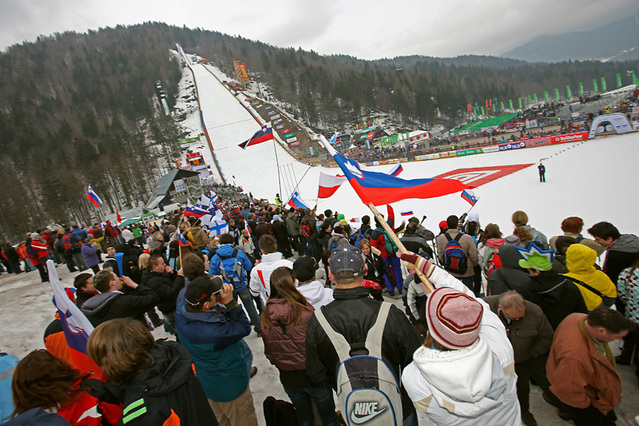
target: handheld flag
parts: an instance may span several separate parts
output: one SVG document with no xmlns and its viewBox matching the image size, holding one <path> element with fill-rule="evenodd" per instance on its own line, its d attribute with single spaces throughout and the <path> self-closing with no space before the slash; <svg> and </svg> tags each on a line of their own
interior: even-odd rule
<svg viewBox="0 0 639 426">
<path fill-rule="evenodd" d="M 185 216 L 190 216 L 200 218 L 205 215 L 208 212 L 202 208 L 194 206 L 189 203 L 188 203 L 184 213 Z"/>
<path fill-rule="evenodd" d="M 289 206 L 296 208 L 305 208 L 303 209 L 309 208 L 307 204 L 302 200 L 298 191 L 295 191 L 291 196 L 291 198 L 288 203 Z"/>
<path fill-rule="evenodd" d="M 346 177 L 342 175 L 333 176 L 320 172 L 319 185 L 318 198 L 328 198 L 334 194 L 339 188 L 343 183 L 347 181 Z"/>
<path fill-rule="evenodd" d="M 332 145 L 336 143 L 337 139 L 338 132 L 335 132 L 334 134 L 328 142 L 328 143 Z"/>
<path fill-rule="evenodd" d="M 81 310 L 70 300 L 61 284 L 54 262 L 49 259 L 46 264 L 48 271 L 49 279 L 53 292 L 55 305 L 58 310 L 64 333 L 67 345 L 68 345 L 73 367 L 83 372 L 94 372 L 98 374 L 93 378 L 102 378 L 101 370 L 87 354 L 87 342 L 90 334 L 94 328 Z"/>
<path fill-rule="evenodd" d="M 265 142 L 273 139 L 274 138 L 273 134 L 272 129 L 269 123 L 263 125 L 259 131 L 254 134 L 251 138 L 237 145 L 243 149 L 246 149 L 246 147 L 251 146 Z"/>
<path fill-rule="evenodd" d="M 177 237 L 179 244 L 180 247 L 190 246 L 191 244 L 191 242 L 187 241 L 181 232 L 177 232 Z"/>
<path fill-rule="evenodd" d="M 400 213 L 402 217 L 403 216 L 412 216 L 414 215 L 413 211 L 404 211 Z"/>
<path fill-rule="evenodd" d="M 328 151 L 333 157 L 364 204 L 382 205 L 396 202 L 404 199 L 417 198 L 421 199 L 438 197 L 473 187 L 457 180 L 426 178 L 406 180 L 379 172 L 375 172 L 363 169 L 356 161 L 347 158 L 342 154 L 338 152 L 327 142 L 324 136 L 319 137 Z"/>
<path fill-rule="evenodd" d="M 476 204 L 479 198 L 475 195 L 473 191 L 468 189 L 469 190 L 465 190 L 461 193 L 461 197 L 473 206 Z"/>
<path fill-rule="evenodd" d="M 93 203 L 96 208 L 100 206 L 102 203 L 102 201 L 92 188 L 90 184 L 88 187 L 87 196 L 87 200 Z"/>
<path fill-rule="evenodd" d="M 117 222 L 120 223 L 122 222 L 122 218 L 118 209 L 116 207 L 116 212 Z"/>
<path fill-rule="evenodd" d="M 403 168 L 400 162 L 398 162 L 391 170 L 388 174 L 392 176 L 397 177 L 403 170 Z"/>
</svg>

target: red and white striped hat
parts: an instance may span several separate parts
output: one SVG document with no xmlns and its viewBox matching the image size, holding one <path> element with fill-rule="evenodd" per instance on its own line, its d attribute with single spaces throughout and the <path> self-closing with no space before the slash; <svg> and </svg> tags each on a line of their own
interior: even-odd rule
<svg viewBox="0 0 639 426">
<path fill-rule="evenodd" d="M 474 298 L 449 287 L 440 287 L 430 294 L 427 300 L 426 313 L 429 332 L 436 341 L 448 349 L 462 349 L 473 344 L 478 337 L 484 307 Z"/>
</svg>

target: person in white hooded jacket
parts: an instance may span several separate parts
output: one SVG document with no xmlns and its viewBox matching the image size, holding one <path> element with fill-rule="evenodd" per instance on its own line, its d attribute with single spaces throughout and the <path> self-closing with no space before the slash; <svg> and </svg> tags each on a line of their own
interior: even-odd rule
<svg viewBox="0 0 639 426">
<path fill-rule="evenodd" d="M 333 289 L 326 288 L 320 281 L 315 279 L 315 274 L 318 267 L 317 261 L 312 257 L 302 256 L 295 261 L 293 265 L 293 271 L 297 280 L 297 289 L 307 300 L 312 305 L 315 310 L 330 303 L 334 300 L 333 295 Z"/>
<path fill-rule="evenodd" d="M 519 404 L 516 391 L 517 378 L 514 368 L 514 354 L 503 324 L 483 300 L 475 298 L 473 292 L 460 281 L 428 260 L 414 254 L 397 254 L 403 260 L 416 265 L 436 288 L 427 301 L 426 313 L 429 330 L 426 343 L 415 351 L 412 362 L 403 371 L 402 382 L 416 409 L 427 414 L 434 425 L 503 425 L 516 426 L 522 424 Z"/>
</svg>

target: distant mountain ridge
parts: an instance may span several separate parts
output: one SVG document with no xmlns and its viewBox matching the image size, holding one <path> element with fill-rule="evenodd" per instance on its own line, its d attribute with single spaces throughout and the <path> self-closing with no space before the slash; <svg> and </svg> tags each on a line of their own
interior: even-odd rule
<svg viewBox="0 0 639 426">
<path fill-rule="evenodd" d="M 587 60 L 618 61 L 639 59 L 639 12 L 614 22 L 591 29 L 555 36 L 541 36 L 523 45 L 502 54 L 502 58 L 518 59 L 530 62 L 558 62 L 570 60 Z"/>
</svg>

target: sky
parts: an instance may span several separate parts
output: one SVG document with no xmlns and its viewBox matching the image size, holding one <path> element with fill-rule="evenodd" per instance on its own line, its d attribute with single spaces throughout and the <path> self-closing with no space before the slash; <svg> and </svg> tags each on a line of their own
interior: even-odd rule
<svg viewBox="0 0 639 426">
<path fill-rule="evenodd" d="M 35 41 L 37 36 L 72 31 L 83 33 L 87 30 L 156 21 L 172 25 L 206 29 L 260 41 L 279 47 L 299 47 L 322 54 L 345 54 L 364 59 L 376 59 L 410 55 L 450 57 L 466 54 L 499 55 L 542 35 L 556 35 L 585 29 L 614 21 L 639 11 L 637 0 L 530 0 L 526 1 L 500 0 L 435 0 L 423 1 L 405 0 L 387 1 L 375 0 L 325 1 L 275 0 L 271 1 L 249 0 L 233 3 L 214 0 L 185 0 L 178 2 L 163 0 L 108 0 L 0 0 L 0 50 L 24 41 Z"/>
</svg>

